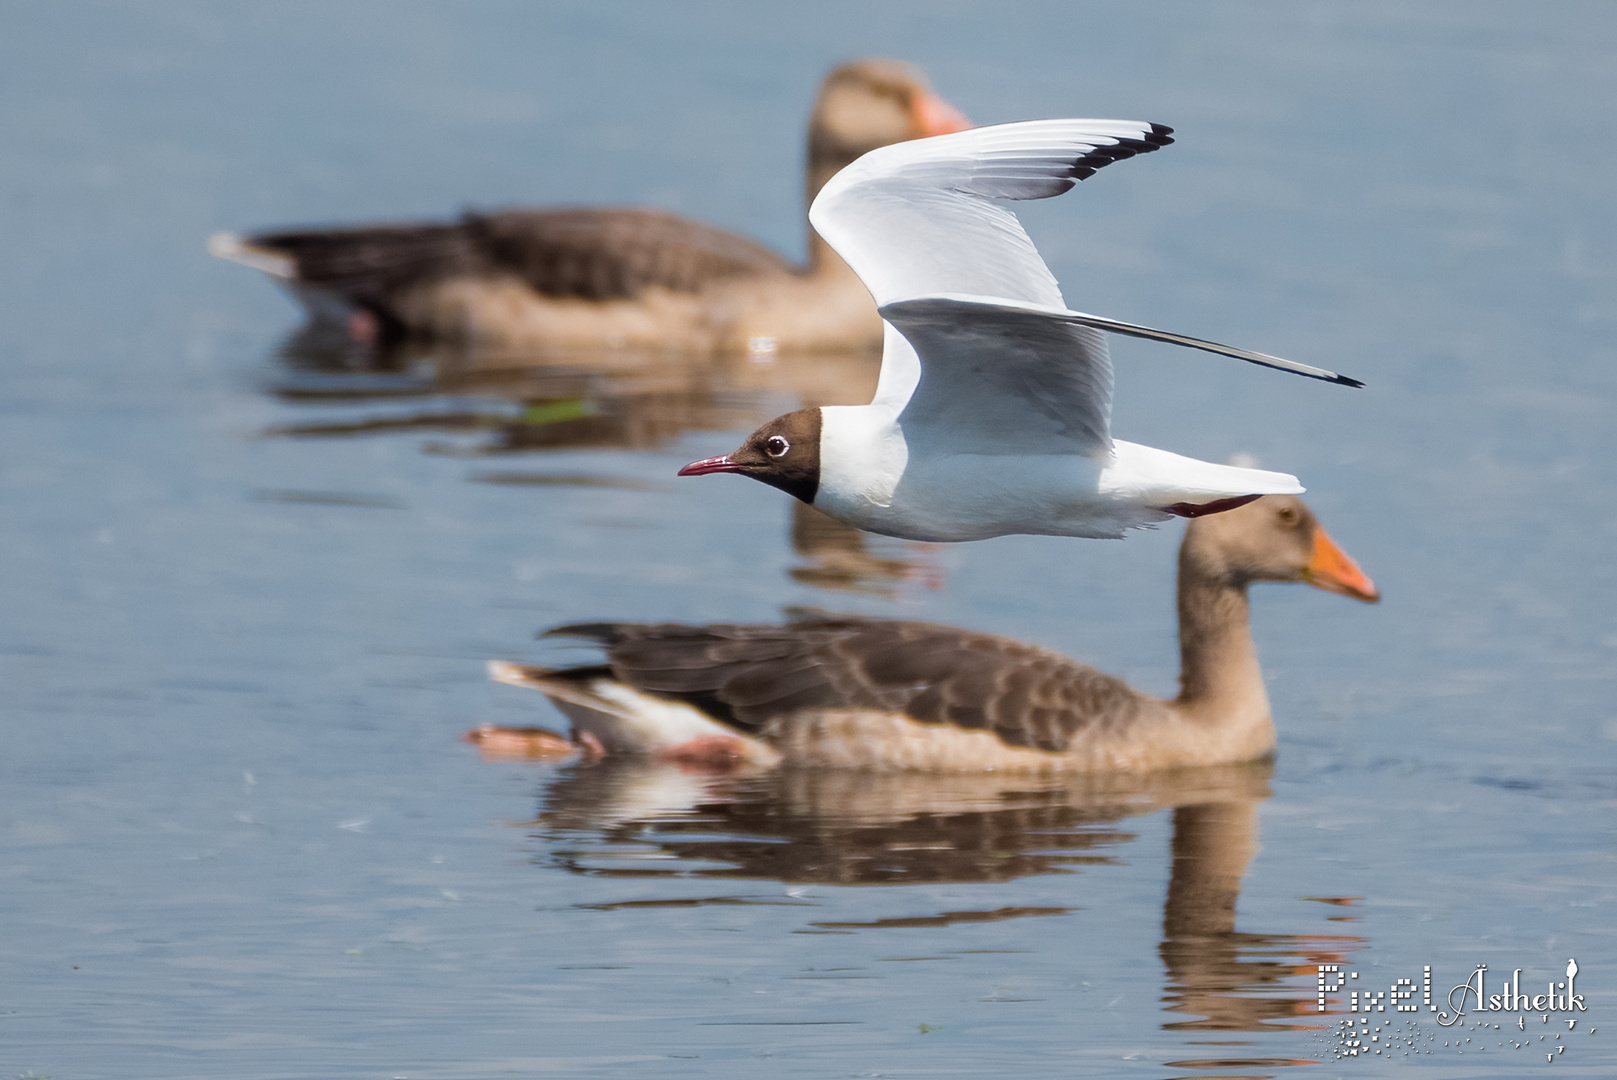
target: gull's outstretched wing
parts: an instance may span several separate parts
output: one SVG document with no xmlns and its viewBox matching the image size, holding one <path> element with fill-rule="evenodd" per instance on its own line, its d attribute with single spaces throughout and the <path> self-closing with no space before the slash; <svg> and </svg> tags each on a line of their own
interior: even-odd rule
<svg viewBox="0 0 1617 1080">
<path fill-rule="evenodd" d="M 1104 367 L 1104 393 L 1109 401 L 1111 374 L 1104 343 L 1099 346 L 1098 357 L 1074 351 L 1074 346 L 1063 347 L 1060 332 L 1051 327 L 1040 328 L 1041 323 L 1059 324 L 1074 332 L 1081 328 L 1105 331 L 1197 349 L 1320 380 L 1355 387 L 1364 386 L 1359 380 L 1324 369 L 1258 352 L 1080 312 L 1020 303 L 989 296 L 945 295 L 906 300 L 879 309 L 884 318 L 910 340 L 919 356 L 922 370 L 935 361 L 955 368 L 959 363 L 935 327 L 946 312 L 952 332 L 967 340 L 974 335 L 983 341 L 975 347 L 985 359 L 997 350 L 1014 361 L 1031 378 L 1039 378 L 1034 342 L 1045 342 L 1049 350 L 1045 355 L 1048 374 L 1042 377 L 1052 386 L 1069 386 L 1080 377 L 1071 367 L 1074 360 L 1083 365 Z M 969 325 L 972 319 L 988 319 L 988 324 L 978 332 Z M 1100 387 L 1096 374 L 1083 376 L 1086 385 Z"/>
<path fill-rule="evenodd" d="M 952 452 L 986 454 L 1104 454 L 1111 449 L 1109 426 L 1112 371 L 1103 330 L 1171 342 L 1314 378 L 1354 386 L 1363 384 L 1333 372 L 1262 354 L 1086 314 L 987 297 L 954 295 L 913 298 L 884 305 L 879 312 L 912 348 L 919 374 L 900 417 L 909 441 L 935 438 Z"/>
<path fill-rule="evenodd" d="M 1056 282 L 1013 213 L 1000 202 L 1057 196 L 1110 162 L 1157 149 L 1171 142 L 1169 127 L 1144 122 L 1078 119 L 1033 121 L 987 127 L 891 145 L 870 152 L 837 174 L 820 192 L 809 211 L 812 225 L 858 274 L 880 306 L 916 297 L 952 293 L 995 297 L 1058 308 L 1066 308 Z"/>
<path fill-rule="evenodd" d="M 995 304 L 1001 313 L 975 336 L 1000 342 L 996 347 L 1021 373 L 1006 380 L 1037 378 L 1032 341 L 1042 341 L 1053 350 L 1050 357 L 1077 356 L 1087 375 L 1053 369 L 1044 392 L 1076 408 L 1078 396 L 1089 403 L 1072 415 L 1094 445 L 1104 445 L 1111 380 L 1103 343 L 1073 332 L 1080 326 L 1173 343 L 1352 387 L 1362 383 L 1337 373 L 1260 353 L 1068 310 L 1056 282 L 1017 219 L 1002 201 L 1047 198 L 1063 193 L 1104 165 L 1172 143 L 1170 127 L 1140 122 L 1104 120 L 1043 120 L 1001 125 L 891 145 L 864 155 L 824 186 L 809 212 L 812 224 L 860 276 L 891 325 L 896 305 L 922 300 L 973 303 L 979 315 Z M 876 400 L 902 404 L 921 377 L 914 350 L 927 362 L 956 356 L 931 327 L 946 324 L 965 334 L 965 309 L 934 303 L 900 317 L 931 343 L 925 347 L 900 325 L 913 350 L 889 332 Z M 1034 329 L 1038 316 L 1067 324 L 1069 330 Z M 1074 378 L 1089 388 L 1075 398 Z"/>
<path fill-rule="evenodd" d="M 885 305 L 879 312 L 905 338 L 919 358 L 919 378 L 899 418 L 912 451 L 932 442 L 952 453 L 998 455 L 1107 455 L 1111 449 L 1109 428 L 1112 370 L 1103 333 L 1047 310 L 1001 302 L 992 297 L 951 297 L 914 298 Z"/>
<path fill-rule="evenodd" d="M 1332 371 L 1258 352 L 1238 348 L 1170 332 L 1083 313 L 1067 311 L 1053 316 L 1075 324 L 1104 330 L 1123 335 L 1166 342 L 1239 359 L 1255 364 L 1304 376 L 1351 387 L 1364 387 L 1361 381 Z"/>
</svg>

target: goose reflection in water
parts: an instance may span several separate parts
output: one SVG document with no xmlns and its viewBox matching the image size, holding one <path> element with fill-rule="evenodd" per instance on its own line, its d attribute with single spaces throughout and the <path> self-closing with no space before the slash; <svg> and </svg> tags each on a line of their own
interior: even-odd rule
<svg viewBox="0 0 1617 1080">
<path fill-rule="evenodd" d="M 1349 935 L 1264 934 L 1234 929 L 1242 878 L 1259 845 L 1258 805 L 1270 795 L 1270 762 L 1133 775 L 1046 777 L 987 774 L 859 773 L 835 770 L 788 770 L 746 777 L 720 775 L 642 759 L 610 758 L 568 766 L 543 794 L 539 815 L 526 826 L 544 846 L 543 862 L 582 875 L 656 880 L 775 881 L 793 885 L 1004 884 L 1027 876 L 1099 872 L 1125 861 L 1136 835 L 1125 826 L 1129 819 L 1166 810 L 1172 813 L 1171 871 L 1163 911 L 1160 956 L 1165 966 L 1164 1009 L 1183 1018 L 1163 1021 L 1164 1030 L 1249 1032 L 1311 1029 L 1314 965 L 1341 962 L 1365 940 Z M 972 910 L 935 910 L 863 922 L 805 917 L 805 929 L 853 931 L 916 928 L 1064 916 L 1086 917 L 1076 907 L 1020 905 L 998 893 L 1001 901 Z M 649 907 L 792 902 L 787 899 L 728 894 L 700 898 L 640 899 L 602 907 Z M 1252 1059 L 1201 1064 L 1236 1069 Z"/>
<path fill-rule="evenodd" d="M 752 427 L 787 403 L 830 404 L 867 398 L 875 386 L 879 358 L 873 350 L 801 355 L 705 355 L 625 349 L 511 350 L 407 343 L 380 350 L 361 348 L 317 322 L 297 332 L 281 347 L 279 372 L 267 390 L 288 404 L 320 408 L 321 419 L 278 424 L 264 431 L 273 438 L 337 438 L 419 431 L 443 436 L 425 445 L 426 452 L 481 459 L 577 449 L 646 451 L 664 447 L 688 432 L 733 431 Z M 935 589 L 943 575 L 933 545 L 872 536 L 794 501 L 788 535 L 799 562 L 788 573 L 801 584 L 837 592 L 894 596 L 913 583 Z M 657 481 L 504 467 L 486 468 L 471 475 L 478 482 L 537 488 L 564 486 L 654 489 Z"/>
</svg>

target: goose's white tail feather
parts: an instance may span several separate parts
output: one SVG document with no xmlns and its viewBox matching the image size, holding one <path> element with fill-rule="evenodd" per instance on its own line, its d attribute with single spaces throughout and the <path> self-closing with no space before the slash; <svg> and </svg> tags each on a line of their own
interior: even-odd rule
<svg viewBox="0 0 1617 1080">
<path fill-rule="evenodd" d="M 770 748 L 711 718 L 690 705 L 643 693 L 604 675 L 586 682 L 560 677 L 548 677 L 544 671 L 503 661 L 488 661 L 488 673 L 494 681 L 539 690 L 572 722 L 576 733 L 592 735 L 607 751 L 638 754 L 657 754 L 708 739 L 721 738 L 735 741 L 744 758 L 775 760 L 778 756 Z"/>
<path fill-rule="evenodd" d="M 287 280 L 296 280 L 296 262 L 289 256 L 245 243 L 238 235 L 227 232 L 217 232 L 208 237 L 207 246 L 208 254 L 256 269 L 275 277 Z"/>
</svg>

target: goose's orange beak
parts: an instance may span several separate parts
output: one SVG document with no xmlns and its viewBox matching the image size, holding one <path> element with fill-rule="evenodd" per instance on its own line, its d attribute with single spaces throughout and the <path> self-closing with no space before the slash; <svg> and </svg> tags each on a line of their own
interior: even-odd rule
<svg viewBox="0 0 1617 1080">
<path fill-rule="evenodd" d="M 920 137 L 928 137 L 966 130 L 974 126 L 965 115 L 937 94 L 925 90 L 916 92 L 912 106 L 913 115 Z"/>
<path fill-rule="evenodd" d="M 1350 557 L 1333 542 L 1323 529 L 1315 528 L 1311 558 L 1302 575 L 1304 581 L 1322 590 L 1344 594 L 1371 603 L 1379 602 L 1380 594 L 1373 583 Z"/>
</svg>

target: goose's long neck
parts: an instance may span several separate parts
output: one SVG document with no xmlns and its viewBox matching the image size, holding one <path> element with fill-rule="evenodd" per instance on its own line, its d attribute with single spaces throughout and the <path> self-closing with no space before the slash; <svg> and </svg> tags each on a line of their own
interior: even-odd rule
<svg viewBox="0 0 1617 1080">
<path fill-rule="evenodd" d="M 1180 555 L 1178 602 L 1181 654 L 1181 693 L 1172 705 L 1183 715 L 1203 724 L 1228 730 L 1233 738 L 1252 738 L 1273 746 L 1273 729 L 1268 700 L 1250 630 L 1249 603 L 1245 586 L 1223 581 L 1203 570 L 1188 547 Z"/>
<path fill-rule="evenodd" d="M 855 273 L 824 239 L 809 225 L 808 230 L 808 250 L 807 273 L 811 276 L 826 279 L 843 276 L 855 278 Z"/>
<path fill-rule="evenodd" d="M 808 234 L 807 259 L 806 270 L 810 276 L 831 278 L 843 275 L 854 278 L 854 272 L 824 239 L 807 222 L 807 213 L 819 191 L 834 175 L 854 159 L 813 145 L 811 141 L 805 188 L 805 224 Z"/>
</svg>

